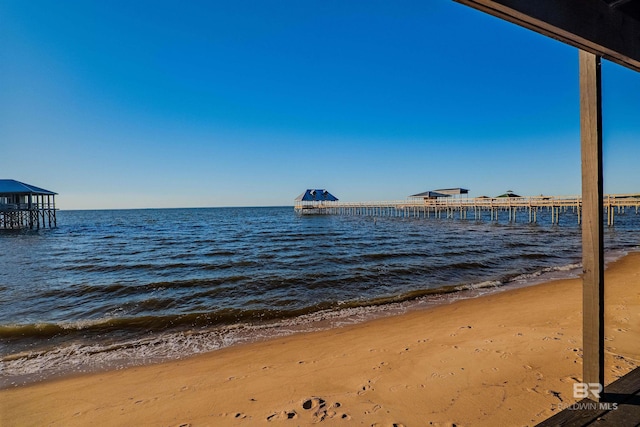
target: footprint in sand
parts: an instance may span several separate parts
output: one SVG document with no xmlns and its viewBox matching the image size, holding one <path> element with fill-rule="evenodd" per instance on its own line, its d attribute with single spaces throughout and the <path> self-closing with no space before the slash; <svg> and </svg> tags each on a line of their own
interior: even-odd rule
<svg viewBox="0 0 640 427">
<path fill-rule="evenodd" d="M 369 384 L 367 384 L 362 386 L 361 386 L 360 390 L 356 393 L 359 395 L 362 395 L 368 391 L 373 389 L 372 388 Z"/>
<path fill-rule="evenodd" d="M 373 367 L 372 369 L 374 370 L 378 370 L 383 368 L 384 367 L 389 365 L 389 363 L 383 361 L 379 363 L 379 365 Z"/>
<path fill-rule="evenodd" d="M 267 417 L 267 421 L 271 422 L 272 421 L 283 420 L 292 419 L 296 419 L 298 416 L 295 410 L 290 410 L 292 411 L 282 411 L 278 413 L 275 413 Z"/>
<path fill-rule="evenodd" d="M 547 392 L 552 395 L 556 398 L 561 402 L 563 402 L 563 400 L 561 396 L 561 393 L 553 390 L 548 390 Z"/>
<path fill-rule="evenodd" d="M 563 383 L 572 384 L 575 382 L 580 382 L 580 381 L 575 379 L 575 377 L 567 376 L 566 377 L 562 377 L 558 380 Z"/>
<path fill-rule="evenodd" d="M 231 376 L 227 378 L 227 382 L 235 381 L 237 380 L 241 380 L 247 378 L 247 376 L 245 375 L 241 376 L 235 377 L 237 376 Z"/>
<path fill-rule="evenodd" d="M 510 352 L 505 352 L 501 350 L 497 350 L 496 353 L 500 355 L 499 357 L 502 359 L 506 359 L 510 357 L 513 354 Z"/>
<path fill-rule="evenodd" d="M 312 397 L 312 398 L 307 399 L 302 403 L 302 407 L 304 410 L 308 410 L 320 408 L 324 408 L 326 406 L 326 402 L 324 399 L 316 397 Z"/>
<path fill-rule="evenodd" d="M 367 384 L 362 385 L 357 393 L 359 395 L 361 395 L 367 392 L 367 391 L 374 390 L 372 386 L 372 384 L 376 381 L 369 380 L 368 379 Z"/>
<path fill-rule="evenodd" d="M 331 419 L 336 418 L 342 420 L 350 420 L 351 416 L 346 413 L 338 413 L 336 410 L 342 406 L 340 402 L 335 402 L 327 407 L 327 401 L 319 397 L 312 397 L 302 401 L 301 405 L 304 411 L 316 411 L 312 413 L 313 422 L 321 422 L 328 418 Z"/>
</svg>

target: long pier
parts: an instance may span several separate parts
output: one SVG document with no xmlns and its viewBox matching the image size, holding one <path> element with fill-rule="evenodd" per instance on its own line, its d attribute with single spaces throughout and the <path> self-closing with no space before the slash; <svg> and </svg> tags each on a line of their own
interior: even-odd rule
<svg viewBox="0 0 640 427">
<path fill-rule="evenodd" d="M 582 199 L 578 196 L 534 196 L 536 197 L 472 198 L 446 198 L 391 201 L 355 202 L 327 201 L 308 203 L 297 201 L 294 208 L 298 214 L 358 215 L 382 217 L 450 218 L 482 220 L 488 218 L 493 221 L 498 221 L 499 217 L 507 217 L 509 222 L 515 222 L 524 215 L 530 223 L 536 223 L 540 213 L 548 212 L 552 224 L 559 224 L 561 215 L 569 211 L 576 213 L 578 225 L 582 220 Z M 630 209 L 638 215 L 640 211 L 640 194 L 612 194 L 604 196 L 604 203 L 608 226 L 614 226 L 616 212 L 620 214 Z"/>
</svg>

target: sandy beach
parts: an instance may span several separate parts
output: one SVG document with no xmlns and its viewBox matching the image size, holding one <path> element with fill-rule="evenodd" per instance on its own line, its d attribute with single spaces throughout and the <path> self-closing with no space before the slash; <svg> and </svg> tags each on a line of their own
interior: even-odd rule
<svg viewBox="0 0 640 427">
<path fill-rule="evenodd" d="M 319 422 L 326 425 L 405 426 L 466 426 L 533 425 L 556 413 L 560 407 L 573 403 L 572 388 L 581 379 L 581 279 L 570 279 L 522 288 L 332 330 L 300 334 L 257 343 L 245 344 L 174 362 L 62 379 L 0 391 L 0 424 L 4 426 L 35 426 L 140 425 L 165 426 L 306 425 Z M 640 364 L 640 253 L 633 253 L 609 265 L 606 274 L 606 378 L 608 384 Z"/>
</svg>

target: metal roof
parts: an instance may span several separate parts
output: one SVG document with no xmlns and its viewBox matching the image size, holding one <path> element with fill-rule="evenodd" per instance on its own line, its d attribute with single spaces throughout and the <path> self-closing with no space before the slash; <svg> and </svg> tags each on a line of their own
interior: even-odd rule
<svg viewBox="0 0 640 427">
<path fill-rule="evenodd" d="M 450 188 L 446 189 L 438 189 L 434 191 L 436 192 L 450 195 L 459 194 L 468 194 L 469 190 L 468 189 L 460 188 Z"/>
<path fill-rule="evenodd" d="M 308 189 L 294 200 L 296 201 L 338 201 L 338 199 L 327 191 L 323 189 Z"/>
<path fill-rule="evenodd" d="M 431 198 L 447 197 L 450 197 L 450 195 L 434 191 L 426 191 L 426 192 L 415 194 L 408 197 L 412 197 Z"/>
<path fill-rule="evenodd" d="M 507 191 L 507 192 L 501 195 L 495 197 L 498 198 L 512 198 L 521 197 L 521 196 L 516 194 L 511 191 Z"/>
<path fill-rule="evenodd" d="M 51 191 L 10 179 L 0 179 L 0 195 L 17 194 L 26 194 L 49 195 L 56 195 L 57 193 Z"/>
</svg>

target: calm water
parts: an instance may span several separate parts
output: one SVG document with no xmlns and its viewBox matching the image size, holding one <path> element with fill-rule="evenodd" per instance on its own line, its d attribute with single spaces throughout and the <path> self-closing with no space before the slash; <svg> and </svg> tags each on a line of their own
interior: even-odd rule
<svg viewBox="0 0 640 427">
<path fill-rule="evenodd" d="M 535 224 L 463 220 L 329 216 L 297 216 L 291 207 L 86 211 L 59 211 L 58 229 L 33 232 L 0 232 L 0 387 L 68 372 L 103 369 L 185 356 L 257 338 L 353 322 L 389 312 L 404 311 L 413 305 L 441 303 L 537 280 L 577 274 L 580 260 L 580 234 L 574 214 L 563 215 L 560 227 L 543 222 Z M 634 211 L 616 217 L 616 228 L 606 229 L 606 245 L 613 257 L 640 246 L 640 218 Z"/>
</svg>

